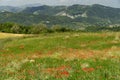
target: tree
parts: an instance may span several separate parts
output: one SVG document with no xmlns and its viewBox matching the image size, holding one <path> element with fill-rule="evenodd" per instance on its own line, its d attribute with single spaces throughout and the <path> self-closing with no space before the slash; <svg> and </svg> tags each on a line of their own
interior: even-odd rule
<svg viewBox="0 0 120 80">
<path fill-rule="evenodd" d="M 53 31 L 58 32 L 60 31 L 61 27 L 60 25 L 53 25 L 51 28 Z"/>
<path fill-rule="evenodd" d="M 30 32 L 31 30 L 31 33 L 35 34 L 44 33 L 42 32 L 47 32 L 47 26 L 44 24 L 40 23 L 40 24 L 33 25 L 33 28 L 32 26 Z"/>
<path fill-rule="evenodd" d="M 65 28 L 67 27 L 62 27 L 59 25 L 54 25 L 50 28 L 54 31 L 57 32 L 63 32 L 70 31 L 70 29 Z"/>
<path fill-rule="evenodd" d="M 14 24 L 12 28 L 9 30 L 13 33 L 20 33 L 21 29 L 19 25 L 15 24 Z"/>
</svg>

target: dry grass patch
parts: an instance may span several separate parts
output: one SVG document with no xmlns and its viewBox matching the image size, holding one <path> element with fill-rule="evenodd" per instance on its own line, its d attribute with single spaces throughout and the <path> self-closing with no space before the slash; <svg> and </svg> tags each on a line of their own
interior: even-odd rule
<svg viewBox="0 0 120 80">
<path fill-rule="evenodd" d="M 6 33 L 0 33 L 0 38 L 4 38 L 17 37 L 21 37 L 26 35 L 23 34 L 18 34 Z"/>
</svg>

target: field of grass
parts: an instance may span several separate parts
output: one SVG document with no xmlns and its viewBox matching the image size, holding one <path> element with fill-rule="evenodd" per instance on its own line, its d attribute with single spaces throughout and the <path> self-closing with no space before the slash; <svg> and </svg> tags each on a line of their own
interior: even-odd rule
<svg viewBox="0 0 120 80">
<path fill-rule="evenodd" d="M 46 34 L 42 34 L 38 36 L 30 37 L 8 38 L 0 39 L 0 80 L 120 80 L 120 33 L 114 33 L 110 32 L 106 33 L 74 33 L 70 32 L 72 33 L 62 33 Z"/>
</svg>

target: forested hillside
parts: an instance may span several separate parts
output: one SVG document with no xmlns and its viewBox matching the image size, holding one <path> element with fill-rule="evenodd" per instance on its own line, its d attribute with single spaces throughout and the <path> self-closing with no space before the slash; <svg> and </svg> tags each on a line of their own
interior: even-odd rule
<svg viewBox="0 0 120 80">
<path fill-rule="evenodd" d="M 96 4 L 92 5 L 79 5 L 75 4 L 77 5 L 67 6 L 51 6 L 43 5 L 39 6 L 27 7 L 20 11 L 16 11 L 17 8 L 13 7 L 10 7 L 6 9 L 6 7 L 5 6 L 5 10 L 0 8 L 1 13 L 0 14 L 0 23 L 4 23 L 9 22 L 15 23 L 27 26 L 41 23 L 47 25 L 49 27 L 53 26 L 54 25 L 58 25 L 68 27 L 69 25 L 69 28 L 78 29 L 83 30 L 89 27 L 90 29 L 95 28 L 97 26 L 99 28 L 103 27 L 106 28 L 111 27 L 109 28 L 117 27 L 117 29 L 120 25 L 120 8 L 114 8 L 101 5 Z M 91 27 L 91 26 L 95 26 L 95 27 Z"/>
</svg>

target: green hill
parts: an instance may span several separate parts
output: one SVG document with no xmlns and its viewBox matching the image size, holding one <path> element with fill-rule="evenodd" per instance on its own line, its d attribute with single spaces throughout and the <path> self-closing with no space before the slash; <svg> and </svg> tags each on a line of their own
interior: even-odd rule
<svg viewBox="0 0 120 80">
<path fill-rule="evenodd" d="M 89 26 L 98 26 L 98 27 L 102 26 L 106 27 L 113 25 L 113 26 L 115 25 L 119 26 L 120 20 L 120 9 L 118 8 L 114 8 L 101 5 L 95 4 L 93 5 L 80 5 L 64 6 L 48 6 L 46 5 L 34 7 L 28 7 L 25 9 L 21 11 L 16 13 L 17 12 L 7 12 L 9 11 L 1 12 L 0 15 L 0 23 L 11 22 L 26 25 L 30 25 L 42 23 L 47 25 L 49 26 L 53 25 L 57 25 L 68 26 L 76 29 L 79 28 L 85 28 Z"/>
</svg>

